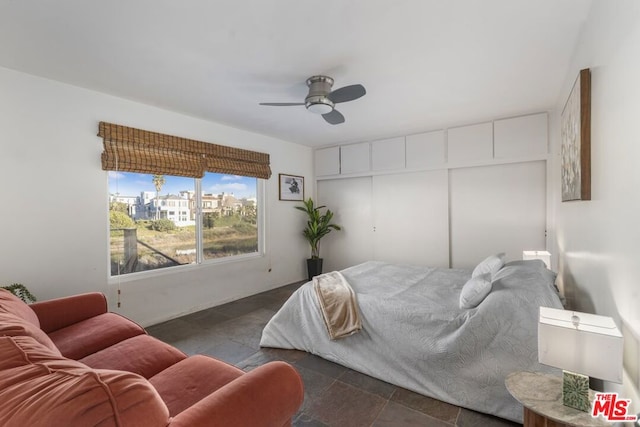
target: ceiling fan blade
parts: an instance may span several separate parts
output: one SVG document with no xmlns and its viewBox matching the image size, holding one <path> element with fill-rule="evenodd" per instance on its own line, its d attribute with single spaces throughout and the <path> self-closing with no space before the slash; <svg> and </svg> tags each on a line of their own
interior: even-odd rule
<svg viewBox="0 0 640 427">
<path fill-rule="evenodd" d="M 325 120 L 326 121 L 331 124 L 334 125 L 340 124 L 345 122 L 345 118 L 344 117 L 340 112 L 334 109 L 330 112 L 322 115 L 322 116 Z"/>
<path fill-rule="evenodd" d="M 364 87 L 359 84 L 355 84 L 357 85 L 352 85 L 343 87 L 335 90 L 328 94 L 326 97 L 335 103 L 339 103 L 351 101 L 359 98 L 365 95 L 366 91 Z"/>
<path fill-rule="evenodd" d="M 259 103 L 259 105 L 270 106 L 294 106 L 305 105 L 305 103 Z"/>
</svg>

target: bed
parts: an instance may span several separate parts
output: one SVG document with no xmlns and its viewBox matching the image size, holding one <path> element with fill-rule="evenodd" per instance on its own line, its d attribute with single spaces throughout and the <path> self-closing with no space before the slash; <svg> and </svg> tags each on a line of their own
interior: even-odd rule
<svg viewBox="0 0 640 427">
<path fill-rule="evenodd" d="M 260 346 L 303 350 L 368 375 L 399 386 L 449 403 L 522 423 L 522 407 L 506 390 L 504 380 L 509 373 L 519 370 L 557 373 L 554 369 L 537 363 L 537 334 L 538 312 L 540 306 L 563 308 L 554 283 L 555 275 L 538 260 L 494 264 L 480 268 L 490 257 L 473 270 L 436 268 L 400 265 L 371 261 L 342 270 L 342 275 L 355 292 L 363 330 L 348 337 L 335 340 L 329 339 L 312 281 L 302 285 L 285 303 L 264 328 Z M 489 281 L 489 292 L 485 295 L 469 292 L 469 282 Z M 461 294 L 475 299 L 480 301 L 473 308 L 461 308 Z"/>
</svg>

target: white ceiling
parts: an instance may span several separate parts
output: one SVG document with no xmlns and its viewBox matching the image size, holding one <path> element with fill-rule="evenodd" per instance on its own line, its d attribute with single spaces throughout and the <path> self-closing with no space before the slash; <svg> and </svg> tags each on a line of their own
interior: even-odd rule
<svg viewBox="0 0 640 427">
<path fill-rule="evenodd" d="M 95 0 L 0 0 L 0 66 L 14 69 L 309 146 L 369 140 L 551 109 L 559 96 L 573 49 L 592 2 L 584 0 L 229 0 Z M 259 107 L 258 102 L 302 102 L 307 92 L 306 77 L 322 73 L 335 78 L 335 88 L 358 83 L 364 84 L 368 95 L 355 101 L 337 105 L 347 122 L 333 126 L 303 107 Z"/>
</svg>

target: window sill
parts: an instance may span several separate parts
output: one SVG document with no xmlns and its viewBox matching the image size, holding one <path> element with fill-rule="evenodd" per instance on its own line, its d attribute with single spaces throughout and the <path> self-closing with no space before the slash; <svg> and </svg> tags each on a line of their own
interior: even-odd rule
<svg viewBox="0 0 640 427">
<path fill-rule="evenodd" d="M 108 277 L 108 285 L 114 285 L 157 277 L 173 275 L 180 275 L 194 271 L 211 268 L 215 266 L 220 265 L 243 262 L 264 258 L 264 253 L 255 252 L 257 253 L 246 254 L 207 260 L 199 264 L 195 263 L 138 272 L 114 276 Z"/>
</svg>

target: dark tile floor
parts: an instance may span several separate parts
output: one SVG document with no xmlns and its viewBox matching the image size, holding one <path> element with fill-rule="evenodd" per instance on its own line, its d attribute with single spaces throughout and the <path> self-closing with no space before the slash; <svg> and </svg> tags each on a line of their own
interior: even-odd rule
<svg viewBox="0 0 640 427">
<path fill-rule="evenodd" d="M 305 387 L 305 397 L 303 405 L 293 421 L 294 426 L 338 426 L 342 427 L 373 426 L 419 426 L 502 427 L 519 425 L 501 419 L 454 406 L 404 389 L 357 372 L 302 351 L 265 348 L 260 348 L 259 343 L 263 327 L 301 283 L 297 283 L 189 315 L 147 328 L 149 334 L 177 347 L 188 354 L 206 354 L 248 370 L 272 360 L 281 360 L 291 363 L 301 374 Z"/>
</svg>

